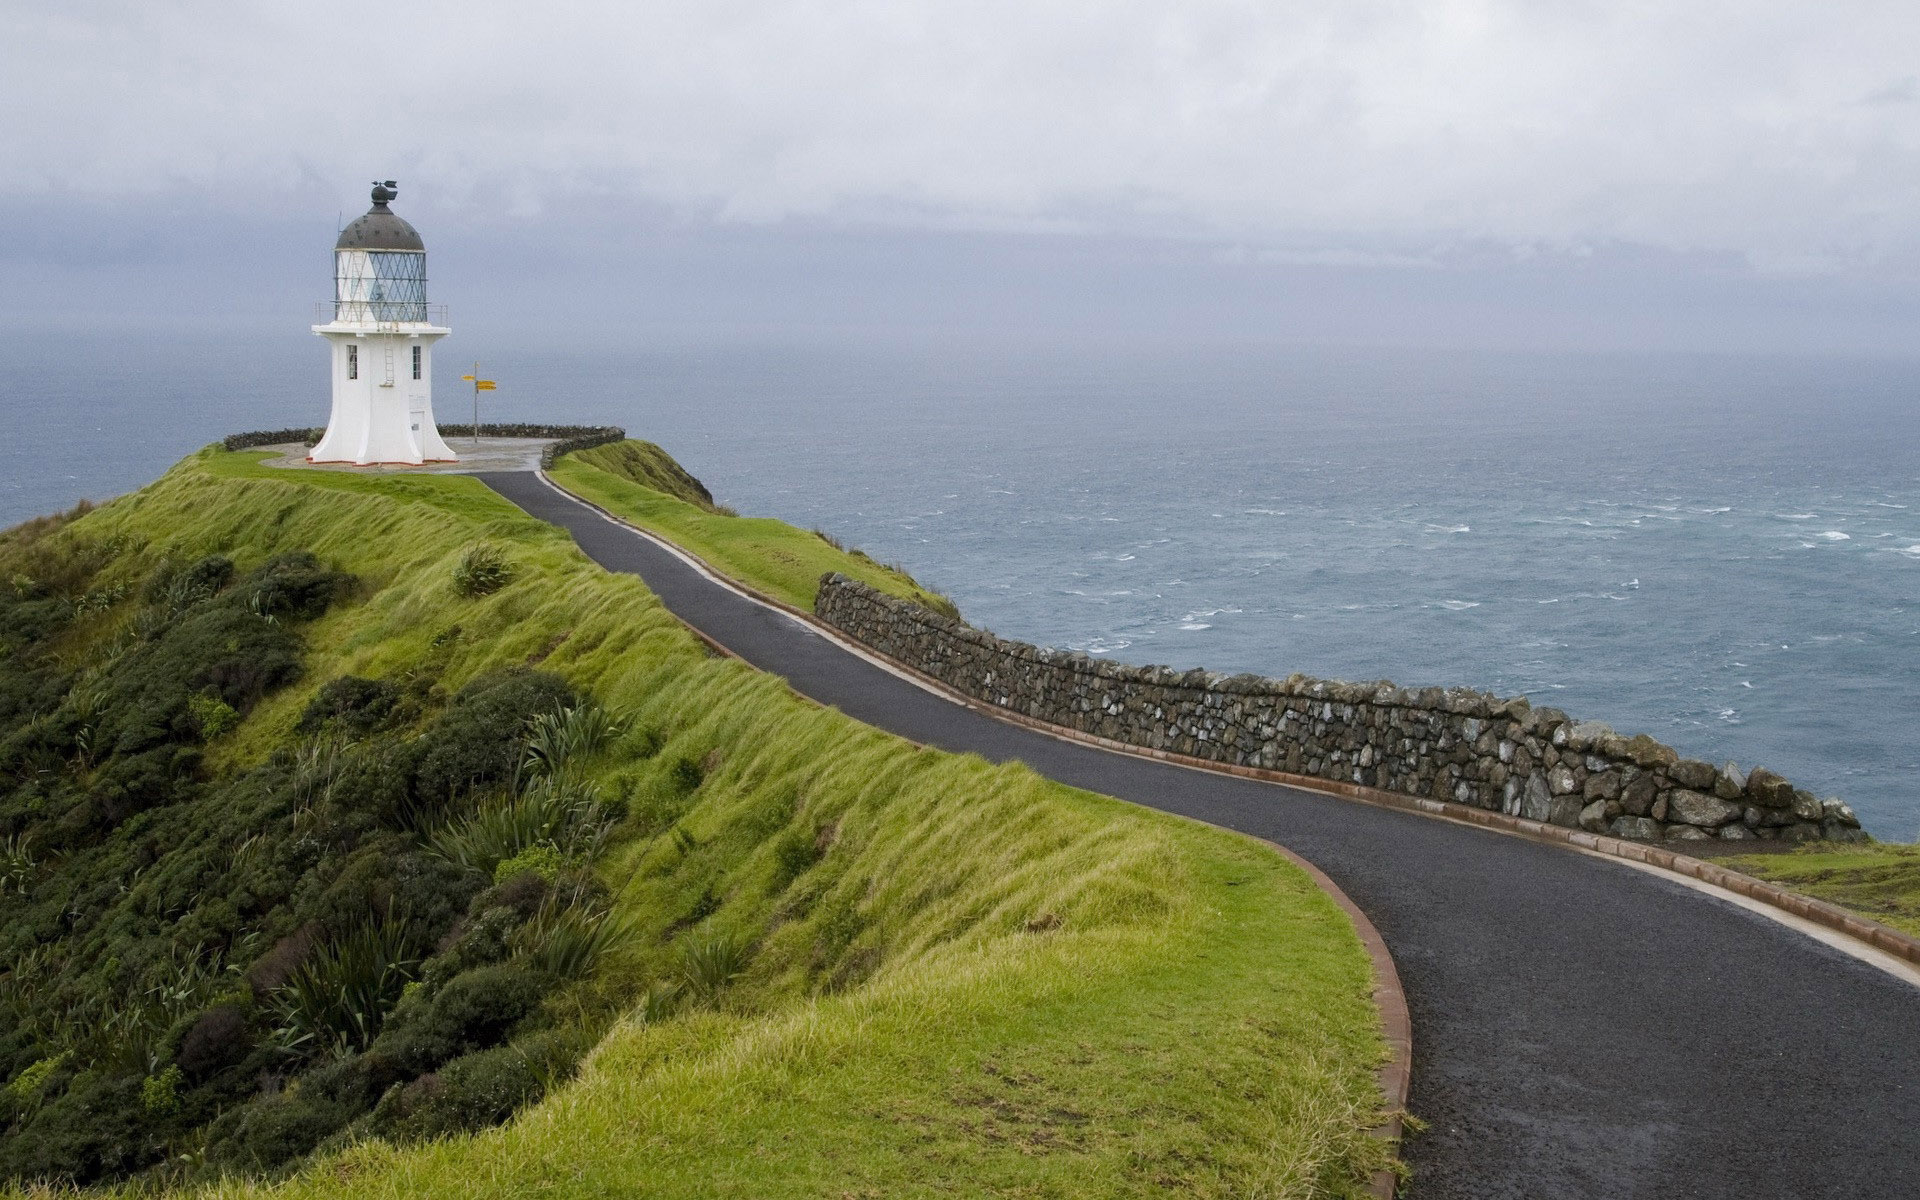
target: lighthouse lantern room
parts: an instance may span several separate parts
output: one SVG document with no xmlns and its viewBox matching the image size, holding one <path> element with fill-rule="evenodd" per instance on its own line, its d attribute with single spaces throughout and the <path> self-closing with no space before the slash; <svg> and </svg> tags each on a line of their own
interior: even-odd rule
<svg viewBox="0 0 1920 1200">
<path fill-rule="evenodd" d="M 373 185 L 372 208 L 341 231 L 335 246 L 335 297 L 322 305 L 326 323 L 313 326 L 313 332 L 327 339 L 331 350 L 332 406 L 326 433 L 307 455 L 314 462 L 413 464 L 458 461 L 437 430 L 431 404 L 431 358 L 433 343 L 448 334 L 443 307 L 427 305 L 424 243 L 412 225 L 389 210 L 398 188 L 392 180 Z"/>
</svg>

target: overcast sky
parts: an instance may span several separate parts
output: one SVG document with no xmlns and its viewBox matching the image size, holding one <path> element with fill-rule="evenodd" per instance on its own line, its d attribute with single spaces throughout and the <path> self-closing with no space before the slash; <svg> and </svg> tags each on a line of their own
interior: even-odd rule
<svg viewBox="0 0 1920 1200">
<path fill-rule="evenodd" d="M 325 293 L 325 254 L 336 219 L 365 210 L 367 180 L 393 177 L 435 256 L 436 298 L 489 314 L 537 296 L 544 319 L 714 333 L 817 328 L 1148 331 L 1329 340 L 1909 350 L 1920 306 L 1920 4 L 1888 2 L 1585 3 L 913 2 L 738 0 L 629 4 L 18 3 L 0 45 L 0 217 L 7 221 L 5 315 L 64 320 L 148 315 L 184 277 L 259 321 Z"/>
</svg>

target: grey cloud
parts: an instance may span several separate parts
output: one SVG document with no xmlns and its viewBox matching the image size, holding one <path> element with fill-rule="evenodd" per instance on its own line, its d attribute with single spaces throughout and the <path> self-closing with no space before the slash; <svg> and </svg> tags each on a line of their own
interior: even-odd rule
<svg viewBox="0 0 1920 1200">
<path fill-rule="evenodd" d="M 194 196 L 209 211 L 322 211 L 365 203 L 358 181 L 376 173 L 427 182 L 444 219 L 477 227 L 611 198 L 694 225 L 824 225 L 1197 238 L 1297 263 L 1431 257 L 1424 247 L 1490 242 L 1572 256 L 1594 242 L 1731 256 L 1767 271 L 1901 273 L 1920 263 L 1920 116 L 1910 71 L 1920 14 L 1909 2 L 1621 4 L 1369 0 L 1347 5 L 983 0 L 937 4 L 684 0 L 640 6 L 471 2 L 384 7 L 104 3 L 17 9 L 0 63 L 0 96 L 19 118 L 0 127 L 0 197 L 25 205 L 78 197 L 122 204 Z"/>
</svg>

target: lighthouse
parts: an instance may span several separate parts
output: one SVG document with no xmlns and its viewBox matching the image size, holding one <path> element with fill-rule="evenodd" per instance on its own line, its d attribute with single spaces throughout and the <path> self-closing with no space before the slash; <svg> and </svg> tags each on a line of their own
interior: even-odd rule
<svg viewBox="0 0 1920 1200">
<path fill-rule="evenodd" d="M 437 430 L 431 404 L 431 358 L 433 343 L 449 334 L 443 308 L 427 306 L 424 243 L 412 225 L 389 209 L 398 187 L 390 180 L 372 186 L 372 208 L 341 231 L 334 250 L 334 298 L 321 306 L 325 323 L 313 326 L 313 332 L 327 340 L 331 354 L 332 406 L 326 433 L 308 454 L 309 461 L 361 464 L 411 464 L 458 461 Z"/>
</svg>

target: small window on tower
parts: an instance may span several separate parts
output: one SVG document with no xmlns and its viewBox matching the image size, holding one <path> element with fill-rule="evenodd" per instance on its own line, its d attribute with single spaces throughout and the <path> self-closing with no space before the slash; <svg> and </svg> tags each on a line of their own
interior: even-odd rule
<svg viewBox="0 0 1920 1200">
<path fill-rule="evenodd" d="M 422 377 L 422 361 L 423 347 L 417 344 L 412 347 L 412 378 L 419 381 Z"/>
<path fill-rule="evenodd" d="M 348 344 L 346 348 L 346 366 L 348 379 L 358 379 L 358 348 L 356 344 Z"/>
</svg>

